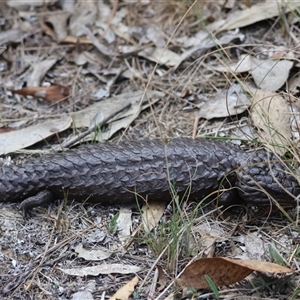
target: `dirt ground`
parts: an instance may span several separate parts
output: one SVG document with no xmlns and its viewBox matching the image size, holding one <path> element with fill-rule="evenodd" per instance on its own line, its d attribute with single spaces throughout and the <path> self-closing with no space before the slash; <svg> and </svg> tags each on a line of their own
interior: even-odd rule
<svg viewBox="0 0 300 300">
<path fill-rule="evenodd" d="M 260 1 L 240 0 L 193 1 L 110 1 L 49 0 L 19 1 L 8 0 L 0 2 L 0 89 L 0 145 L 1 165 L 16 163 L 59 149 L 75 146 L 79 143 L 183 137 L 193 138 L 207 136 L 233 139 L 235 143 L 246 149 L 264 146 L 282 155 L 289 149 L 289 157 L 299 161 L 297 146 L 299 139 L 298 121 L 300 79 L 299 75 L 299 4 L 295 1 Z M 267 299 L 299 299 L 299 214 L 296 208 L 281 212 L 262 211 L 252 207 L 222 212 L 212 204 L 200 206 L 186 204 L 177 210 L 172 203 L 167 208 L 154 204 L 148 208 L 154 216 L 143 218 L 140 206 L 104 206 L 57 199 L 48 206 L 34 209 L 31 218 L 24 219 L 18 203 L 0 203 L 0 299 Z M 200 272 L 201 266 L 192 264 L 203 258 L 210 258 L 209 266 L 218 265 L 211 273 L 212 282 L 202 288 L 201 274 L 184 273 L 187 266 L 191 265 Z M 218 257 L 237 259 L 245 263 L 242 267 L 234 262 L 212 260 Z M 228 282 L 220 286 L 216 283 L 215 274 Z M 150 231 L 145 224 L 145 219 L 154 224 Z M 268 265 L 263 262 L 278 264 L 278 268 Z M 189 279 L 180 281 L 187 274 Z"/>
</svg>

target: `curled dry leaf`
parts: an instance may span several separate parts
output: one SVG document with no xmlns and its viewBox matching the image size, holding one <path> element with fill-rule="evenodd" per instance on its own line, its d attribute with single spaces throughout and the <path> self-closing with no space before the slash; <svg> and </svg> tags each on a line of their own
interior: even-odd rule
<svg viewBox="0 0 300 300">
<path fill-rule="evenodd" d="M 69 95 L 69 87 L 55 84 L 47 87 L 25 87 L 19 90 L 13 90 L 12 93 L 13 93 L 25 96 L 31 96 L 44 99 L 44 100 L 52 102 L 53 101 L 58 101 L 66 99 Z"/>
<path fill-rule="evenodd" d="M 190 287 L 198 289 L 206 289 L 210 287 L 203 276 L 208 275 L 217 286 L 225 286 L 239 282 L 254 271 L 276 274 L 283 273 L 293 273 L 293 270 L 273 263 L 261 261 L 249 260 L 239 260 L 222 257 L 216 257 L 214 258 L 203 258 L 196 261 L 189 265 L 184 271 L 181 277 L 177 281 L 182 287 Z"/>
</svg>

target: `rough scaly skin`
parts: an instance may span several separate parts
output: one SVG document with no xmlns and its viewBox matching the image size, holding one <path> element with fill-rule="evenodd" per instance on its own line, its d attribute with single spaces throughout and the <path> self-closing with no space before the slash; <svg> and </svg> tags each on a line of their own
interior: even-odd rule
<svg viewBox="0 0 300 300">
<path fill-rule="evenodd" d="M 234 202 L 243 201 L 247 204 L 264 205 L 270 205 L 270 198 L 268 194 L 274 197 L 281 205 L 290 206 L 296 206 L 295 196 L 299 195 L 300 189 L 297 181 L 275 155 L 264 150 L 249 152 L 244 152 L 232 143 L 201 139 L 194 140 L 186 138 L 179 138 L 166 143 L 159 140 L 131 141 L 125 141 L 118 144 L 109 143 L 83 146 L 62 153 L 45 155 L 28 161 L 24 165 L 0 166 L 0 202 L 15 202 L 24 200 L 22 209 L 26 210 L 40 203 L 41 198 L 62 198 L 67 194 L 69 200 L 86 201 L 107 204 L 116 204 L 133 203 L 141 197 L 165 201 L 170 199 L 170 186 L 174 187 L 175 191 L 181 194 L 188 190 L 193 198 L 201 200 L 204 196 L 217 191 L 222 185 L 227 191 L 219 199 L 221 204 L 229 205 Z"/>
</svg>

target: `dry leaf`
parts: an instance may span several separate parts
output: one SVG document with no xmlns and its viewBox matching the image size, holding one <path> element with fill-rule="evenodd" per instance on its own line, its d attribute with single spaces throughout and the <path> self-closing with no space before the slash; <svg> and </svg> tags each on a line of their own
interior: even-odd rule
<svg viewBox="0 0 300 300">
<path fill-rule="evenodd" d="M 52 119 L 41 122 L 35 125 L 30 126 L 17 130 L 0 134 L 0 154 L 6 154 L 21 149 L 28 147 L 57 133 L 65 130 L 70 127 L 72 121 L 71 117 L 67 116 L 63 116 L 60 118 Z"/>
<path fill-rule="evenodd" d="M 252 57 L 252 68 L 250 72 L 257 86 L 258 87 L 264 90 L 273 91 L 280 89 L 289 77 L 290 70 L 293 66 L 293 62 L 288 60 L 279 60 L 281 61 L 267 60 L 265 61 Z"/>
<path fill-rule="evenodd" d="M 236 237 L 235 241 L 238 241 L 238 247 L 242 249 L 242 250 L 241 254 L 236 255 L 233 257 L 240 259 L 245 259 L 260 260 L 264 258 L 266 254 L 266 251 L 265 242 L 256 231 L 255 233 L 250 233 Z"/>
<path fill-rule="evenodd" d="M 237 63 L 226 65 L 219 65 L 213 68 L 215 70 L 221 72 L 233 72 L 235 73 L 250 72 L 257 86 L 264 90 L 275 91 L 281 88 L 288 78 L 290 74 L 290 71 L 293 65 L 293 61 L 288 59 L 276 60 L 271 59 L 265 60 L 258 59 L 249 55 L 241 55 L 240 59 Z M 292 58 L 292 52 L 285 56 Z"/>
<path fill-rule="evenodd" d="M 213 257 L 215 254 L 215 249 L 216 241 L 217 241 L 216 237 L 215 237 L 205 233 L 201 235 L 201 247 L 204 254 L 208 257 Z"/>
<path fill-rule="evenodd" d="M 74 11 L 76 2 L 74 1 L 76 0 L 61 0 L 60 3 L 60 5 L 63 11 L 72 12 Z"/>
<path fill-rule="evenodd" d="M 88 250 L 84 249 L 82 244 L 78 244 L 75 248 L 75 252 L 79 253 L 78 254 L 78 257 L 83 258 L 86 260 L 91 261 L 98 261 L 106 259 L 112 255 L 112 252 L 107 249 L 108 248 L 98 249 Z"/>
<path fill-rule="evenodd" d="M 98 69 L 98 73 L 102 65 L 104 65 L 104 62 L 101 61 L 101 58 L 96 51 L 82 51 L 84 52 L 76 53 L 74 55 L 74 60 L 77 65 L 82 66 L 85 64 L 90 63 L 88 64 L 96 65 Z"/>
<path fill-rule="evenodd" d="M 93 25 L 96 19 L 98 10 L 96 4 L 96 2 L 92 1 L 78 1 L 75 10 L 69 20 L 69 29 L 72 35 L 74 36 L 78 36 L 85 35 L 85 33 L 83 29 L 82 30 L 82 26 L 89 25 Z"/>
<path fill-rule="evenodd" d="M 155 266 L 157 267 L 158 275 L 158 282 L 160 286 L 159 285 L 158 291 L 162 291 L 166 286 L 168 281 L 168 278 L 165 273 L 163 269 L 160 265 Z"/>
<path fill-rule="evenodd" d="M 125 105 L 130 103 L 131 107 L 118 115 L 116 119 L 110 124 L 110 129 L 106 132 L 102 132 L 96 137 L 93 135 L 88 136 L 85 140 L 95 139 L 103 141 L 108 139 L 118 131 L 123 128 L 125 128 L 130 125 L 142 110 L 146 108 L 151 104 L 153 104 L 162 98 L 166 94 L 158 91 L 152 91 L 148 90 L 145 95 L 144 100 L 150 100 L 142 105 L 141 106 L 140 102 L 144 92 L 143 91 L 131 92 L 126 92 L 122 94 L 108 98 L 100 102 L 98 102 L 80 111 L 76 112 L 72 114 L 73 121 L 76 128 L 85 127 L 89 127 L 91 122 L 97 113 L 101 112 L 105 118 L 113 113 Z"/>
<path fill-rule="evenodd" d="M 158 27 L 153 25 L 154 24 L 147 24 L 147 25 L 131 27 L 128 32 L 134 38 L 139 41 L 139 45 L 150 44 L 148 43 L 153 42 L 154 45 L 159 48 L 164 48 L 166 44 L 166 42 L 165 37 L 162 31 Z"/>
<path fill-rule="evenodd" d="M 227 242 L 228 238 L 229 238 L 230 234 L 224 230 L 221 224 L 217 222 L 210 224 L 204 222 L 192 227 L 192 231 L 195 236 L 201 235 L 201 250 L 205 255 L 207 257 L 214 257 L 215 253 L 215 245 L 216 241 L 222 242 L 221 241 Z M 197 244 L 193 243 L 193 240 L 190 248 L 194 248 L 197 250 L 198 246 L 198 241 L 196 241 Z"/>
<path fill-rule="evenodd" d="M 116 56 L 116 55 L 113 51 L 113 50 L 107 47 L 102 43 L 99 40 L 87 26 L 80 24 L 78 24 L 78 27 L 80 27 L 81 32 L 87 36 L 92 41 L 93 45 L 97 48 L 100 53 L 105 55 L 109 57 L 109 58 L 112 56 Z"/>
<path fill-rule="evenodd" d="M 16 130 L 10 127 L 2 127 L 4 128 L 0 128 L 0 134 L 12 131 Z"/>
<path fill-rule="evenodd" d="M 263 20 L 272 18 L 279 15 L 284 12 L 285 13 L 289 12 L 297 8 L 297 2 L 293 3 L 293 1 L 289 1 L 287 5 L 285 0 L 275 0 L 273 1 L 268 1 L 257 4 L 245 9 L 241 11 L 237 11 L 233 14 L 228 16 L 228 17 L 225 21 L 223 26 L 219 27 L 218 32 L 220 32 L 224 30 L 228 30 L 242 27 L 250 25 Z"/>
<path fill-rule="evenodd" d="M 75 300 L 94 300 L 94 298 L 91 292 L 89 291 L 79 291 L 77 292 L 73 294 L 72 293 L 72 298 L 70 299 Z"/>
<path fill-rule="evenodd" d="M 117 221 L 116 228 L 118 233 L 118 237 L 121 242 L 125 243 L 128 238 L 130 237 L 132 226 L 132 220 L 131 218 L 132 214 L 132 210 L 124 207 L 122 207 L 119 212 L 119 215 Z"/>
<path fill-rule="evenodd" d="M 178 65 L 180 61 L 180 55 L 168 49 L 160 48 L 150 47 L 148 48 L 143 50 L 138 53 L 138 55 L 156 63 L 164 65 L 171 67 Z"/>
<path fill-rule="evenodd" d="M 20 41 L 25 38 L 28 34 L 28 32 L 24 32 L 21 28 L 18 28 L 14 29 L 10 29 L 5 31 L 1 31 L 0 34 L 0 45 L 4 45 L 12 42 L 15 43 L 19 42 Z"/>
<path fill-rule="evenodd" d="M 25 96 L 31 96 L 44 99 L 44 100 L 49 101 L 58 101 L 66 99 L 69 95 L 69 87 L 55 84 L 47 87 L 35 87 L 33 86 L 25 87 L 19 90 L 13 90 L 12 93 L 13 93 Z"/>
<path fill-rule="evenodd" d="M 251 103 L 248 97 L 242 89 L 240 85 L 236 84 L 232 84 L 228 90 L 223 91 L 212 99 L 208 101 L 203 103 L 199 106 L 200 110 L 197 115 L 200 118 L 204 118 L 208 120 L 215 118 L 225 117 L 233 115 L 234 116 L 238 114 L 242 113 L 247 110 Z"/>
<path fill-rule="evenodd" d="M 125 300 L 129 299 L 129 298 L 134 291 L 135 286 L 136 286 L 139 281 L 139 279 L 136 275 L 134 278 L 118 290 L 113 296 L 108 299 L 111 300 Z"/>
<path fill-rule="evenodd" d="M 217 65 L 210 67 L 214 70 L 220 72 L 231 72 L 238 73 L 249 72 L 253 67 L 252 57 L 250 55 L 242 54 L 238 62 L 230 63 L 224 62 L 221 60 L 218 61 L 222 64 L 220 64 L 218 63 Z"/>
<path fill-rule="evenodd" d="M 144 205 L 143 204 L 142 210 L 143 214 L 142 216 L 143 226 L 146 233 L 150 232 L 158 223 L 164 213 L 166 207 L 164 203 L 160 202 L 151 201 L 151 202 Z"/>
<path fill-rule="evenodd" d="M 300 73 L 297 73 L 290 79 L 287 86 L 288 86 L 288 93 L 294 95 L 294 96 L 299 94 L 300 90 Z M 299 106 L 298 107 L 299 109 Z"/>
<path fill-rule="evenodd" d="M 55 33 L 56 39 L 58 42 L 64 41 L 68 35 L 67 24 L 70 14 L 65 12 L 59 12 L 56 14 L 50 14 L 50 15 L 46 17 L 47 22 L 51 24 Z"/>
<path fill-rule="evenodd" d="M 77 44 L 93 44 L 93 43 L 89 37 L 79 37 L 71 36 L 67 36 L 65 40 L 63 41 L 64 43 Z"/>
<path fill-rule="evenodd" d="M 285 150 L 281 148 L 275 146 L 289 145 L 289 140 L 291 136 L 290 123 L 290 112 L 289 107 L 285 99 L 280 95 L 276 93 L 253 88 L 243 83 L 245 89 L 252 97 L 251 117 L 254 124 L 257 128 L 259 132 L 259 136 L 263 142 L 267 142 L 267 146 L 273 151 L 279 154 L 283 154 Z"/>
<path fill-rule="evenodd" d="M 99 28 L 99 33 L 101 37 L 102 38 L 107 41 L 108 45 L 109 44 L 113 43 L 116 39 L 116 37 L 115 33 L 110 27 L 107 23 L 108 22 L 102 22 L 98 21 L 94 24 Z"/>
<path fill-rule="evenodd" d="M 28 79 L 27 80 L 27 87 L 37 87 L 41 85 L 41 82 L 44 77 L 49 70 L 53 67 L 56 62 L 57 62 L 58 58 L 51 58 L 40 61 L 38 61 L 33 64 L 33 69 Z"/>
<path fill-rule="evenodd" d="M 76 276 L 81 276 L 81 277 L 90 275 L 94 276 L 98 276 L 100 274 L 115 274 L 113 273 L 121 274 L 125 274 L 136 273 L 142 270 L 140 269 L 142 268 L 135 266 L 131 265 L 119 264 L 101 264 L 103 265 L 98 265 L 90 267 L 76 268 L 65 269 L 63 268 L 57 268 L 60 270 L 65 273 L 69 275 Z"/>
<path fill-rule="evenodd" d="M 222 48 L 221 46 L 229 43 L 233 40 L 240 39 L 238 40 L 243 41 L 245 36 L 241 33 L 234 33 L 231 32 L 225 35 L 225 34 L 218 39 L 214 37 L 214 39 L 211 34 L 207 33 L 206 37 L 203 36 L 199 39 L 195 38 L 191 38 L 190 43 L 194 43 L 193 47 L 183 52 L 180 56 L 180 58 L 178 62 L 175 67 L 175 69 L 177 69 L 181 63 L 187 60 L 192 54 L 196 52 L 198 57 L 202 55 L 200 54 L 204 53 L 204 51 L 213 47 L 220 46 L 218 47 Z"/>
<path fill-rule="evenodd" d="M 6 2 L 8 6 L 16 9 L 17 10 L 27 10 L 31 7 L 38 7 L 42 6 L 46 4 L 52 4 L 58 1 L 56 0 L 34 0 L 28 1 L 12 0 L 7 0 Z"/>
<path fill-rule="evenodd" d="M 293 273 L 293 270 L 276 264 L 262 261 L 246 260 L 238 260 L 222 257 L 216 257 L 214 258 L 202 258 L 190 264 L 184 271 L 181 277 L 177 281 L 181 286 L 190 287 L 197 289 L 206 289 L 210 287 L 203 276 L 208 275 L 217 286 L 225 286 L 239 282 L 254 271 L 265 272 L 274 274 L 283 273 Z"/>
</svg>

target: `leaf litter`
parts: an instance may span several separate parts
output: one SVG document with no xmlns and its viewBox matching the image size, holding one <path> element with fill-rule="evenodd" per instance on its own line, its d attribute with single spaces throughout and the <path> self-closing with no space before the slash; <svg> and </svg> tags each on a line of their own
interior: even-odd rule
<svg viewBox="0 0 300 300">
<path fill-rule="evenodd" d="M 297 35 L 297 18 L 293 1 L 267 1 L 253 4 L 248 1 L 205 1 L 190 5 L 184 2 L 155 3 L 147 2 L 55 1 L 39 1 L 23 2 L 17 1 L 5 1 L 0 4 L 1 22 L 0 46 L 5 47 L 0 56 L 1 87 L 0 151 L 3 155 L 31 146 L 31 154 L 37 149 L 61 149 L 60 145 L 72 145 L 84 141 L 126 138 L 130 139 L 205 135 L 228 136 L 241 129 L 241 115 L 253 139 L 288 145 L 290 135 L 295 142 L 299 141 L 297 112 L 297 77 L 290 81 L 290 77 L 297 72 L 298 50 L 291 45 Z M 92 299 L 99 292 L 112 299 L 129 299 L 134 290 L 135 299 L 146 299 L 147 282 L 157 282 L 154 277 L 155 265 L 160 267 L 160 278 L 164 277 L 161 289 L 151 284 L 151 298 L 156 299 L 172 298 L 176 276 L 183 287 L 207 288 L 207 282 L 202 278 L 213 265 L 232 270 L 232 276 L 221 273 L 215 278 L 209 273 L 216 285 L 243 284 L 242 277 L 254 271 L 287 272 L 293 271 L 261 261 L 275 259 L 268 251 L 274 239 L 278 242 L 277 251 L 293 268 L 297 270 L 297 228 L 276 216 L 268 226 L 269 219 L 250 221 L 246 213 L 238 221 L 231 216 L 224 219 L 213 211 L 201 209 L 201 221 L 209 226 L 214 225 L 215 235 L 196 226 L 192 232 L 193 243 L 186 237 L 184 246 L 192 246 L 192 257 L 176 257 L 176 273 L 170 273 L 164 253 L 156 258 L 146 245 L 130 236 L 144 220 L 149 231 L 163 220 L 164 208 L 153 206 L 145 220 L 134 209 L 130 219 L 123 219 L 130 228 L 123 238 L 108 230 L 112 218 L 119 212 L 119 208 L 106 208 L 72 203 L 61 211 L 54 206 L 35 209 L 33 218 L 24 224 L 16 204 L 0 204 L 1 220 L 1 263 L 4 276 L 0 281 L 5 297 L 12 291 L 11 299 L 25 299 L 31 292 L 40 299 L 60 298 L 70 294 L 74 299 L 84 297 Z M 286 288 L 274 293 L 262 290 L 260 297 L 269 293 L 280 299 L 295 292 L 290 284 Z M 255 295 L 256 291 L 249 287 L 245 293 L 242 289 L 229 290 L 231 296 Z M 283 92 L 289 80 L 294 102 Z M 203 273 L 198 273 L 200 261 L 207 260 Z M 223 255 L 244 258 L 239 260 L 219 256 Z M 258 230 L 264 233 L 258 236 L 249 233 Z M 127 238 L 132 240 L 128 245 L 122 245 Z M 246 261 L 247 255 L 258 261 Z M 190 211 L 186 206 L 184 213 L 189 216 Z M 89 132 L 98 126 L 98 133 Z M 226 289 L 219 292 L 226 297 Z M 144 280 L 139 282 L 135 273 Z M 74 141 L 76 135 L 83 138 Z M 102 121 L 111 116 L 106 123 Z"/>
</svg>

